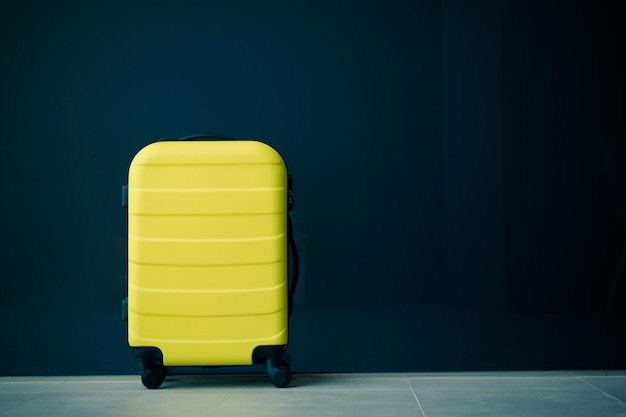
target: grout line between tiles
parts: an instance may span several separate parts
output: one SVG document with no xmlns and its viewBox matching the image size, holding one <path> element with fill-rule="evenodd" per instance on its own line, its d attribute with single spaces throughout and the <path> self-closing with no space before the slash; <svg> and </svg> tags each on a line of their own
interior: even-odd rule
<svg viewBox="0 0 626 417">
<path fill-rule="evenodd" d="M 212 416 L 214 412 L 217 413 L 220 409 L 223 404 L 225 399 L 234 392 L 237 392 L 238 383 L 240 383 L 242 379 L 236 378 L 229 382 L 229 384 L 218 400 L 214 402 L 212 407 L 210 411 Z M 266 390 L 251 390 L 253 391 L 257 391 L 261 392 Z M 250 390 L 246 391 L 249 392 Z"/>
<path fill-rule="evenodd" d="M 226 398 L 232 390 L 232 389 L 235 385 L 235 381 L 232 381 L 232 382 L 228 388 L 228 389 L 224 391 L 218 400 L 214 402 L 213 406 L 211 411 L 217 411 L 221 406 Z"/>
<path fill-rule="evenodd" d="M 422 416 L 422 417 L 426 417 L 425 413 L 422 407 L 414 388 L 410 380 L 407 380 L 407 382 L 410 388 Z"/>
<path fill-rule="evenodd" d="M 587 381 L 583 378 L 582 377 L 578 377 L 578 379 L 591 387 L 596 390 L 602 393 L 606 396 L 622 404 L 626 404 L 625 402 L 620 399 L 606 392 L 598 387 Z"/>
</svg>

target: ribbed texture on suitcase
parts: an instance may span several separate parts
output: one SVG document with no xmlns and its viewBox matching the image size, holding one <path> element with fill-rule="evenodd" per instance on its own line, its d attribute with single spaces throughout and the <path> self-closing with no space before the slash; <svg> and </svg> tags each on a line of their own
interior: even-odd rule
<svg viewBox="0 0 626 417">
<path fill-rule="evenodd" d="M 287 175 L 283 159 L 270 146 L 254 141 L 208 142 L 160 142 L 149 145 L 136 155 L 129 172 L 128 204 L 129 308 L 129 345 L 134 346 L 153 346 L 161 348 L 166 366 L 199 365 L 231 365 L 250 364 L 254 347 L 287 344 L 287 243 L 286 239 Z"/>
</svg>

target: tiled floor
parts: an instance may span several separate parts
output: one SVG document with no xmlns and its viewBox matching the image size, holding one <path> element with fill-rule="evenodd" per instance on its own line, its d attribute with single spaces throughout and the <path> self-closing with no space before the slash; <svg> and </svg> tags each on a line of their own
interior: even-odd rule
<svg viewBox="0 0 626 417">
<path fill-rule="evenodd" d="M 573 417 L 626 417 L 626 372 L 560 372 L 448 374 L 295 374 L 291 387 L 284 389 L 274 388 L 264 375 L 172 375 L 159 390 L 146 390 L 136 376 L 76 377 L 0 377 L 0 417 L 122 416 L 129 417 L 187 416 L 306 417 L 335 416 L 348 417 L 383 416 L 450 417 L 494 416 Z"/>
</svg>

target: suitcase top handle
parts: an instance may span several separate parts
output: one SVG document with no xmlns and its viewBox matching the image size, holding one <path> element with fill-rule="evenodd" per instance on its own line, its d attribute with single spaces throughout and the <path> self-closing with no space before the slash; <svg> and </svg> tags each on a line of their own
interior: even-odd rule
<svg viewBox="0 0 626 417">
<path fill-rule="evenodd" d="M 186 141 L 207 140 L 234 140 L 235 138 L 226 135 L 220 134 L 196 134 L 192 135 L 178 138 L 166 138 L 158 140 L 160 141 Z"/>
</svg>

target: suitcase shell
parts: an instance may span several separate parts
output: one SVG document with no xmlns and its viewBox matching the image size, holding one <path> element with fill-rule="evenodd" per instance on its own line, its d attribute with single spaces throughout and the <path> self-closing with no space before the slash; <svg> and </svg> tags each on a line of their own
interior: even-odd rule
<svg viewBox="0 0 626 417">
<path fill-rule="evenodd" d="M 260 348 L 277 348 L 284 351 L 288 342 L 287 214 L 288 180 L 285 162 L 273 148 L 258 141 L 164 141 L 150 144 L 137 153 L 130 166 L 128 182 L 128 342 L 132 349 L 155 348 L 161 353 L 163 366 L 202 366 L 247 365 L 263 361 L 253 358 Z"/>
</svg>

